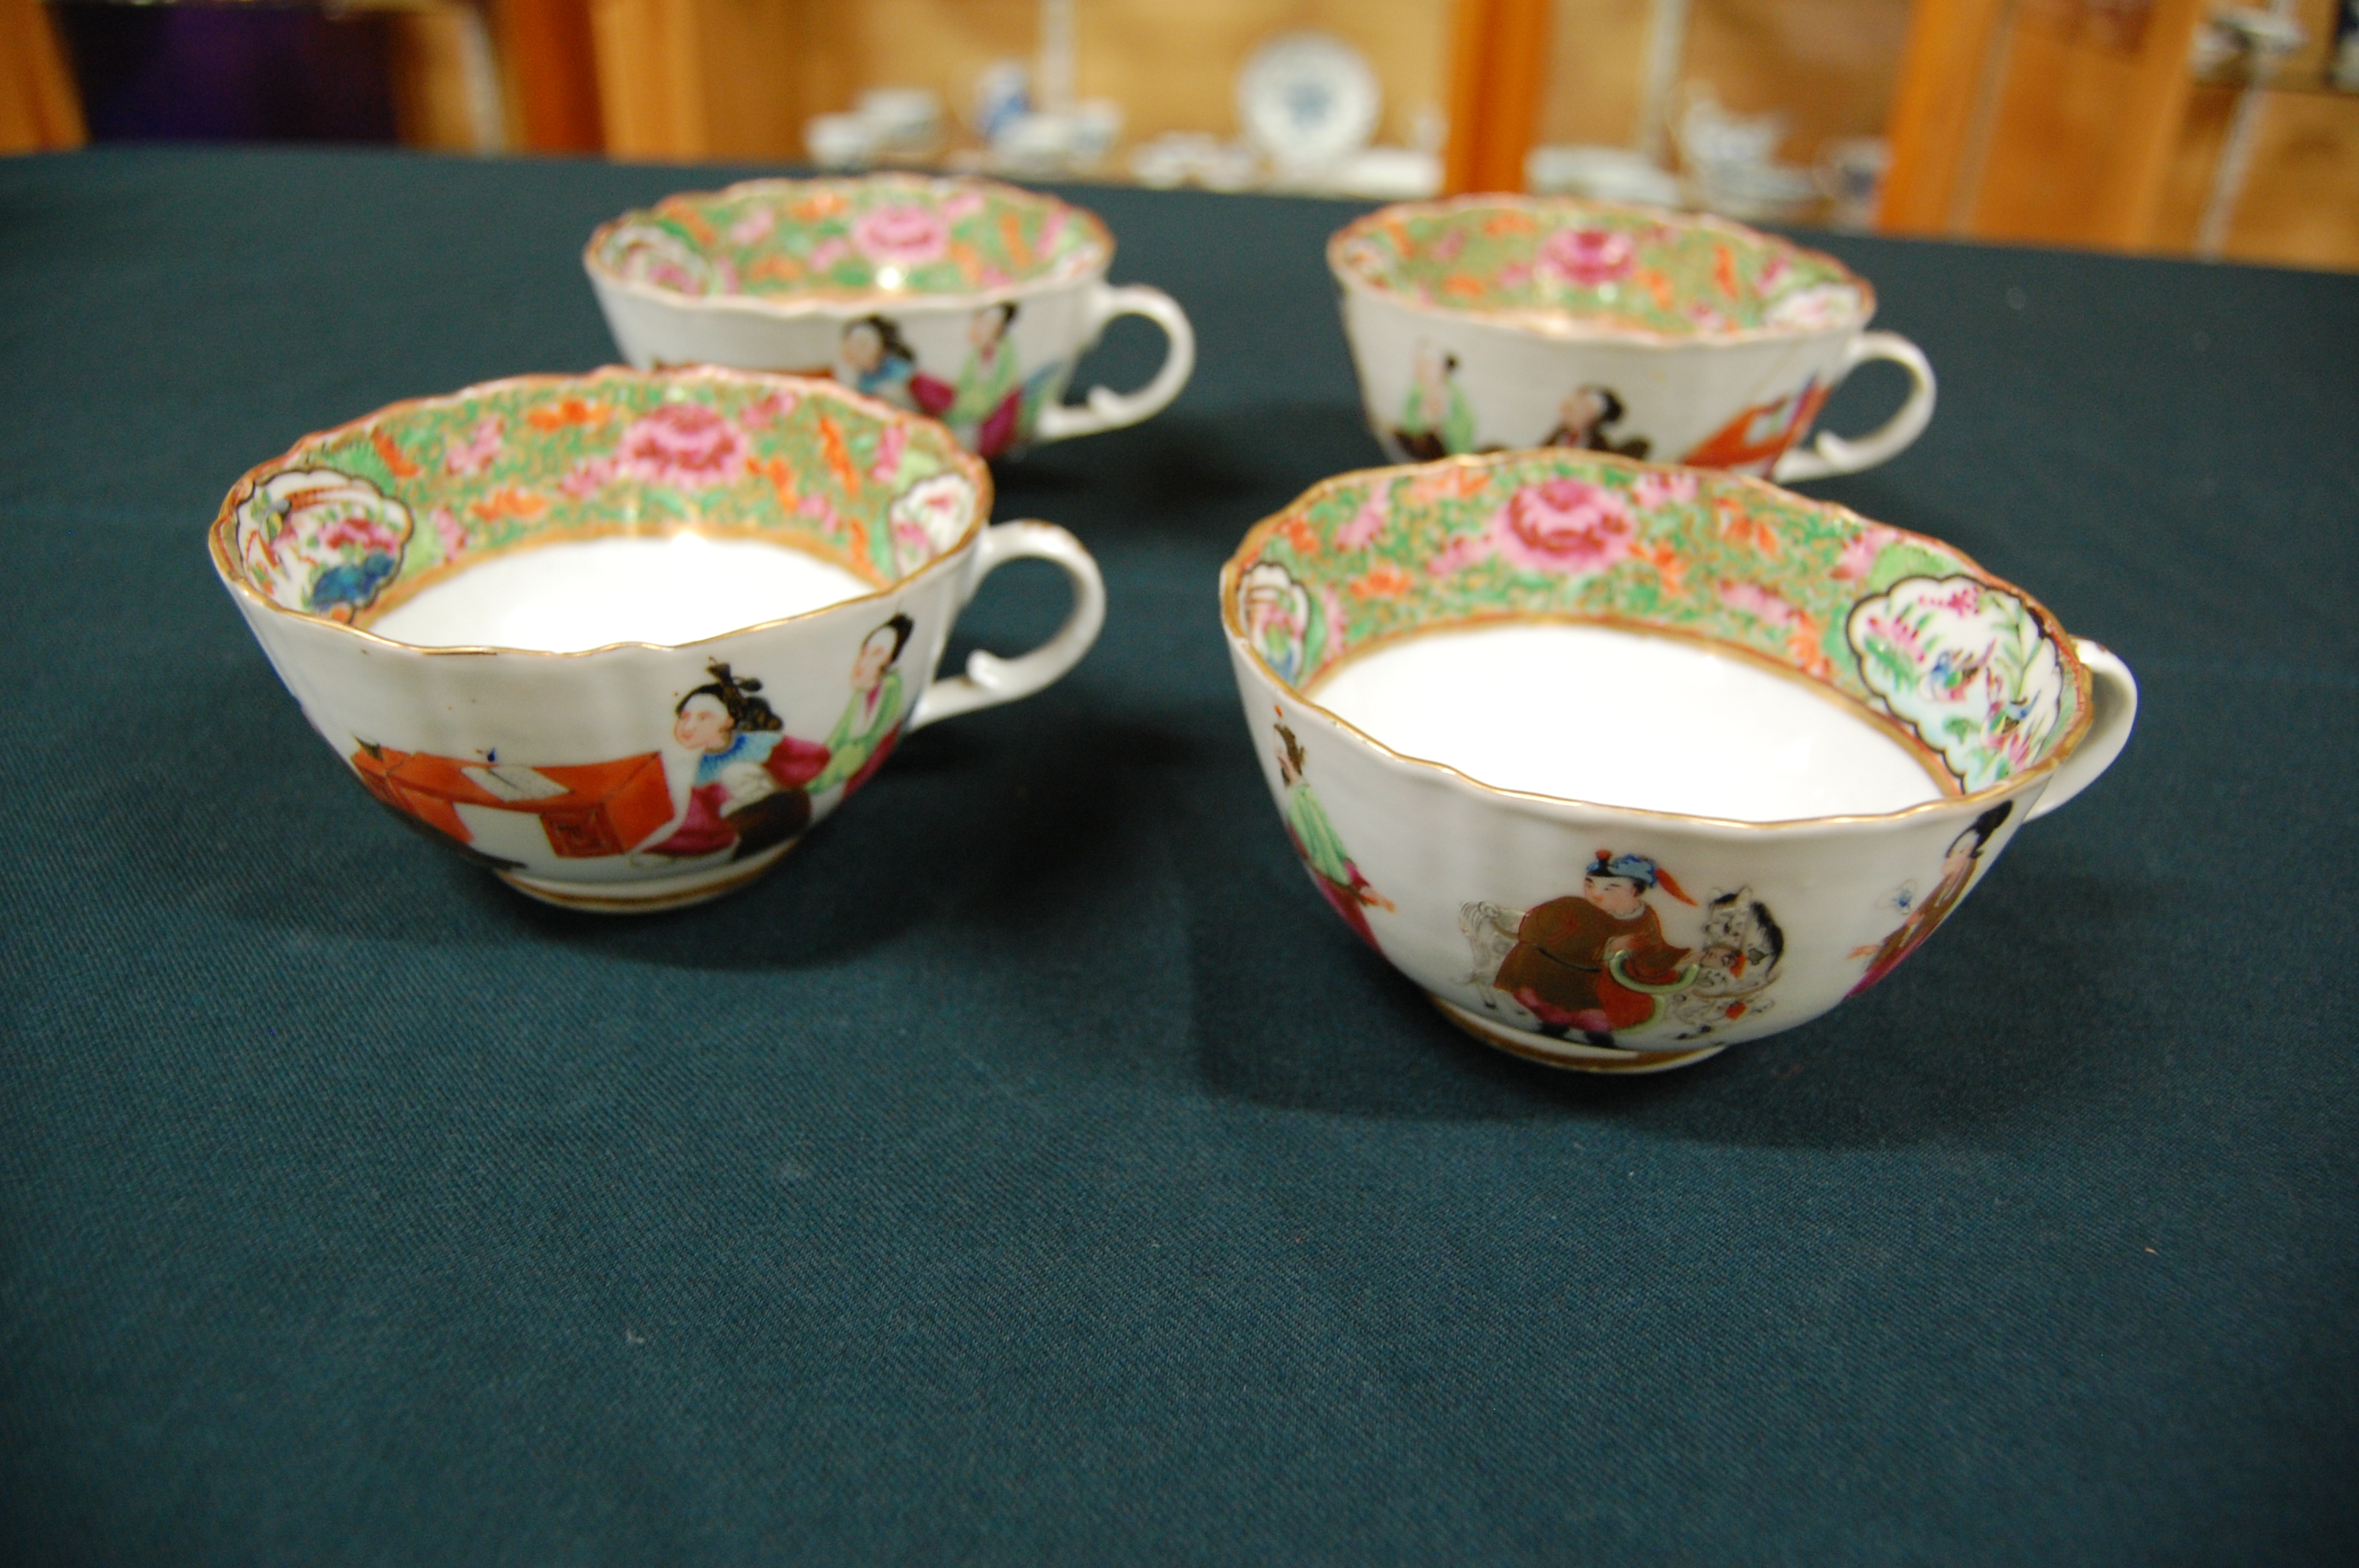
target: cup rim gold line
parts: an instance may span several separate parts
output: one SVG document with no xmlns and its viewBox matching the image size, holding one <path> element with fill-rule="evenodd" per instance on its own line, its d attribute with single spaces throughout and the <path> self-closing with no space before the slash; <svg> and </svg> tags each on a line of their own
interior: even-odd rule
<svg viewBox="0 0 2359 1568">
<path fill-rule="evenodd" d="M 1879 302 L 1872 283 L 1832 254 L 1713 214 L 1682 212 L 1645 203 L 1608 201 L 1577 197 L 1498 192 L 1391 204 L 1356 218 L 1331 235 L 1326 253 L 1331 274 L 1342 287 L 1415 314 L 1447 321 L 1473 321 L 1563 343 L 1608 342 L 1660 349 L 1731 346 L 1760 342 L 1799 341 L 1818 336 L 1864 330 L 1875 316 Z M 1340 253 L 1362 233 L 1405 215 L 1445 214 L 1484 207 L 1599 211 L 1644 213 L 1678 227 L 1704 229 L 1750 240 L 1831 267 L 1857 293 L 1862 305 L 1854 317 L 1826 323 L 1677 332 L 1641 327 L 1610 325 L 1560 311 L 1446 306 L 1413 297 L 1346 266 Z"/>
<path fill-rule="evenodd" d="M 593 230 L 582 251 L 582 264 L 595 283 L 670 308 L 723 314 L 736 313 L 784 319 L 888 313 L 898 316 L 930 310 L 973 309 L 1013 298 L 1025 298 L 1104 279 L 1110 271 L 1115 247 L 1111 232 L 1098 214 L 1050 194 L 983 177 L 931 176 L 905 171 L 886 171 L 869 175 L 801 178 L 768 177 L 735 182 L 720 189 L 673 193 L 659 200 L 715 201 L 759 189 L 801 189 L 879 182 L 939 189 L 945 186 L 1011 193 L 1022 200 L 1064 210 L 1090 228 L 1095 254 L 1069 276 L 1033 277 L 985 289 L 958 292 L 910 291 L 873 288 L 854 293 L 776 297 L 737 290 L 708 295 L 691 295 L 615 274 L 597 254 L 610 232 L 627 222 L 657 216 L 655 206 L 636 208 L 604 221 Z"/>
<path fill-rule="evenodd" d="M 684 651 L 831 613 L 846 606 L 880 601 L 916 588 L 940 569 L 955 569 L 988 524 L 995 494 L 988 464 L 953 441 L 944 443 L 951 459 L 976 487 L 973 515 L 958 538 L 919 569 L 884 589 L 679 643 L 625 640 L 577 650 L 525 649 L 492 644 L 423 645 L 400 642 L 372 631 L 285 606 L 245 582 L 232 548 L 237 510 L 260 479 L 287 468 L 309 448 L 359 433 L 389 416 L 456 403 L 515 388 L 571 384 L 588 385 L 613 380 L 684 381 L 703 380 L 778 384 L 834 399 L 870 415 L 909 426 L 931 423 L 829 380 L 704 364 L 652 372 L 611 365 L 588 373 L 531 373 L 479 383 L 451 393 L 399 400 L 353 419 L 303 437 L 278 457 L 252 467 L 234 483 L 206 533 L 215 571 L 242 606 L 252 604 L 303 624 L 349 635 L 368 644 L 415 655 L 479 657 L 493 654 L 546 659 L 579 659 L 619 650 Z"/>
<path fill-rule="evenodd" d="M 2039 600 L 1988 569 L 1955 546 L 1913 530 L 1875 522 L 1845 507 L 1792 492 L 1751 476 L 1646 462 L 1612 454 L 1583 451 L 1581 458 L 1642 471 L 1696 474 L 1701 480 L 1761 489 L 1948 551 L 1984 584 L 2017 595 L 2056 643 L 2074 682 L 2078 708 L 2075 719 L 2047 757 L 2022 773 L 1976 790 L 1884 813 L 1841 814 L 1756 822 L 1538 794 L 1486 784 L 1450 764 L 1401 753 L 1321 704 L 1271 669 L 1246 637 L 1237 613 L 1235 587 L 1242 568 L 1285 520 L 1345 484 L 1456 467 L 1493 468 L 1548 451 L 1539 449 L 1460 456 L 1421 464 L 1388 465 L 1331 475 L 1250 527 L 1220 572 L 1222 624 L 1225 637 L 1268 685 L 1373 750 L 1384 761 L 1420 777 L 1428 770 L 1483 796 L 1515 804 L 1628 815 L 1684 827 L 1774 833 L 1850 825 L 1899 824 L 1919 816 L 1960 815 L 2017 795 L 2058 769 L 2083 742 L 2094 719 L 2093 678 L 2079 654 L 2076 641 Z"/>
</svg>

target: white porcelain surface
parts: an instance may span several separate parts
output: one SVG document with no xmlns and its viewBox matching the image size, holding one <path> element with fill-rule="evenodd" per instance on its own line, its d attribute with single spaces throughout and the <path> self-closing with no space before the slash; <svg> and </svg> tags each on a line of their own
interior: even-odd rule
<svg viewBox="0 0 2359 1568">
<path fill-rule="evenodd" d="M 1575 316 L 1478 310 L 1372 287 L 1337 260 L 1350 235 L 1395 211 L 1432 212 L 1461 205 L 1508 204 L 1549 222 L 1573 222 L 1582 211 L 1650 212 L 1654 210 L 1560 198 L 1479 197 L 1386 209 L 1340 232 L 1329 251 L 1370 429 L 1395 461 L 1562 443 L 1794 481 L 1854 471 L 1888 460 L 1915 441 L 1931 419 L 1935 398 L 1933 368 L 1913 343 L 1895 333 L 1867 330 L 1875 308 L 1873 289 L 1854 279 L 1858 308 L 1798 315 L 1794 320 L 1742 330 L 1639 331 L 1593 324 Z M 1901 406 L 1880 427 L 1855 438 L 1810 431 L 1825 400 L 1859 365 L 1879 358 L 1900 365 L 1911 384 Z M 1435 408 L 1434 445 L 1420 449 L 1404 428 L 1403 410 L 1421 398 Z M 1708 225 L 1751 235 L 1722 220 L 1659 211 L 1665 225 Z M 1440 437 L 1443 406 L 1459 410 L 1456 438 Z"/>
<path fill-rule="evenodd" d="M 1252 530 L 1223 574 L 1223 616 L 1245 719 L 1286 834 L 1318 894 L 1343 922 L 1470 1032 L 1506 1051 L 1559 1066 L 1606 1072 L 1653 1072 L 1807 1022 L 1891 974 L 1950 914 L 2026 825 L 2085 790 L 2121 752 L 2136 714 L 2136 685 L 2121 661 L 2093 643 L 2070 638 L 2035 601 L 1946 546 L 1750 481 L 1586 453 L 1524 452 L 1336 476 Z"/>
<path fill-rule="evenodd" d="M 683 532 L 660 539 L 618 537 L 550 546 L 493 559 L 422 591 L 379 618 L 371 628 L 379 637 L 417 646 L 488 646 L 569 653 L 625 642 L 688 643 L 769 621 L 802 614 L 872 592 L 869 585 L 850 572 L 792 547 Z"/>
<path fill-rule="evenodd" d="M 967 448 L 991 459 L 1023 448 L 1126 427 L 1152 416 L 1175 399 L 1192 373 L 1196 344 L 1187 316 L 1169 296 L 1150 287 L 1109 285 L 1110 243 L 1083 270 L 1004 280 L 957 292 L 931 292 L 903 285 L 890 267 L 882 270 L 878 286 L 863 293 L 718 290 L 695 296 L 616 272 L 599 258 L 602 230 L 584 251 L 584 267 L 618 349 L 631 366 L 648 369 L 701 363 L 831 378 L 914 412 L 944 418 Z M 1014 362 L 1012 384 L 1024 388 L 1021 416 L 1007 424 L 968 421 L 909 395 L 909 376 L 880 377 L 875 339 L 857 325 L 880 317 L 890 323 L 918 372 L 947 387 L 973 360 L 979 340 L 996 335 Z M 1165 360 L 1147 385 L 1128 394 L 1095 386 L 1078 406 L 1064 401 L 1075 366 L 1114 318 L 1141 316 L 1158 324 L 1169 341 Z M 696 204 L 764 195 L 782 215 L 820 181 L 763 180 L 674 200 Z M 945 191 L 1007 192 L 998 184 L 888 174 L 864 177 L 865 182 L 907 187 L 914 201 L 942 201 Z M 1045 203 L 1052 199 L 1024 191 L 1021 200 Z"/>
<path fill-rule="evenodd" d="M 1397 753 L 1443 764 L 1495 788 L 1666 812 L 1756 822 L 1897 811 L 1940 798 L 1940 791 L 1923 765 L 1879 728 L 1814 686 L 1697 643 L 1594 625 L 1542 623 L 1484 627 L 1416 637 L 1353 658 L 1306 693 L 1336 717 Z M 1710 725 L 1657 727 L 1653 717 L 1666 711 L 1712 715 Z M 1616 743 L 1634 730 L 1650 734 L 1646 746 Z"/>
</svg>

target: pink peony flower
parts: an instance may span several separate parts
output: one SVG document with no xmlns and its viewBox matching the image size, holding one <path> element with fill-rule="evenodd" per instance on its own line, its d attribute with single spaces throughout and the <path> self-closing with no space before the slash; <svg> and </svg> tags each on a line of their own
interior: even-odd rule
<svg viewBox="0 0 2359 1568">
<path fill-rule="evenodd" d="M 1685 472 L 1666 474 L 1648 472 L 1639 476 L 1633 487 L 1633 498 L 1642 510 L 1653 511 L 1668 504 L 1686 504 L 1693 502 L 1698 494 L 1698 481 L 1693 474 Z"/>
<path fill-rule="evenodd" d="M 617 471 L 647 482 L 683 489 L 703 488 L 734 480 L 744 470 L 748 445 L 736 427 L 711 407 L 692 403 L 664 404 L 645 415 L 625 433 L 616 451 Z"/>
<path fill-rule="evenodd" d="M 617 463 L 613 456 L 584 460 L 559 481 L 559 489 L 577 499 L 585 499 L 604 487 L 615 477 Z"/>
<path fill-rule="evenodd" d="M 820 242 L 813 246 L 809 257 L 809 265 L 812 271 L 824 271 L 853 252 L 851 243 L 839 236 L 832 236 Z"/>
<path fill-rule="evenodd" d="M 501 420 L 495 416 L 483 419 L 464 442 L 446 439 L 445 466 L 453 475 L 471 476 L 480 473 L 495 460 L 503 447 L 503 427 Z"/>
<path fill-rule="evenodd" d="M 741 217 L 727 232 L 731 240 L 741 245 L 752 245 L 767 237 L 777 222 L 777 212 L 769 207 L 756 207 Z"/>
<path fill-rule="evenodd" d="M 1602 571 L 1631 554 L 1636 530 L 1624 496 L 1611 490 L 1574 478 L 1559 477 L 1518 489 L 1493 521 L 1491 535 L 1500 553 L 1520 566 L 1541 571 L 1588 574 Z"/>
<path fill-rule="evenodd" d="M 853 227 L 853 243 L 873 262 L 911 267 L 932 262 L 946 254 L 950 237 L 949 225 L 940 213 L 925 206 L 907 204 L 878 207 L 863 215 Z"/>
<path fill-rule="evenodd" d="M 1549 235 L 1539 249 L 1538 265 L 1580 287 L 1593 287 L 1617 279 L 1633 270 L 1637 246 L 1628 234 L 1610 230 L 1560 230 Z"/>
<path fill-rule="evenodd" d="M 441 543 L 446 558 L 457 556 L 464 548 L 466 542 L 465 530 L 456 516 L 448 507 L 437 506 L 429 514 L 429 519 Z"/>
<path fill-rule="evenodd" d="M 1724 604 L 1767 625 L 1782 628 L 1793 624 L 1798 617 L 1794 608 L 1773 591 L 1755 583 L 1725 580 L 1720 585 L 1719 595 Z"/>
<path fill-rule="evenodd" d="M 1334 541 L 1339 547 L 1355 549 L 1364 546 L 1381 533 L 1387 519 L 1386 511 L 1372 494 L 1352 519 L 1337 531 Z"/>
<path fill-rule="evenodd" d="M 1534 267 L 1528 263 L 1512 263 L 1501 266 L 1495 275 L 1495 285 L 1503 289 L 1518 289 L 1529 284 L 1534 276 Z"/>
<path fill-rule="evenodd" d="M 739 411 L 738 423 L 741 429 L 760 428 L 790 416 L 799 403 L 799 395 L 790 391 L 772 391 L 745 406 Z"/>
<path fill-rule="evenodd" d="M 1832 574 L 1839 580 L 1854 581 L 1864 579 L 1872 570 L 1876 558 L 1886 546 L 1897 536 L 1896 531 L 1871 524 L 1844 545 Z"/>
<path fill-rule="evenodd" d="M 1427 564 L 1427 571 L 1435 578 L 1444 578 L 1490 557 L 1495 553 L 1494 541 L 1487 533 L 1460 537 L 1431 557 Z"/>
<path fill-rule="evenodd" d="M 907 439 L 907 428 L 897 423 L 886 426 L 879 438 L 876 457 L 869 471 L 869 477 L 879 481 L 889 481 L 897 472 Z"/>
</svg>

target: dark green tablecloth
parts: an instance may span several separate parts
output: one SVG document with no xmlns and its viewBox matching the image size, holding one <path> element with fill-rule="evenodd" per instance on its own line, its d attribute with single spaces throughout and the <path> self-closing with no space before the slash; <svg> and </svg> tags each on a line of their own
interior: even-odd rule
<svg viewBox="0 0 2359 1568">
<path fill-rule="evenodd" d="M 0 163 L 0 524 L 7 550 L 0 777 L 8 806 L 0 1083 L 0 1561 L 46 1563 L 2327 1562 L 2359 1554 L 2359 955 L 2339 910 L 2359 878 L 2359 280 L 1864 239 L 1835 242 L 1941 372 L 1940 412 L 1909 454 L 1823 493 L 1958 543 L 2125 656 L 2145 683 L 2139 733 L 2109 778 L 2023 837 L 1958 919 L 1892 981 L 1827 1020 L 1658 1081 L 1590 1081 L 1532 1068 L 1467 1042 L 1321 907 L 1265 798 L 1215 627 L 1214 570 L 1244 527 L 1324 473 L 1371 463 L 1321 249 L 1348 208 L 1276 200 L 1089 191 L 1120 240 L 1115 273 L 1175 293 L 1202 334 L 1195 384 L 1147 427 L 1044 450 L 1007 470 L 999 511 L 1071 525 L 1104 563 L 1113 608 L 1100 649 L 1047 696 L 916 737 L 870 793 L 751 892 L 686 914 L 617 921 L 544 910 L 403 834 L 309 730 L 213 579 L 201 535 L 228 482 L 299 436 L 399 397 L 612 357 L 576 257 L 594 222 L 717 171 L 153 151 Z M 1027 567 L 996 578 L 968 622 L 986 646 L 1027 644 L 1061 611 L 1054 576 Z M 1866 371 L 1832 415 L 1856 430 L 1891 404 L 1898 376 Z M 1159 347 L 1133 325 L 1091 367 L 1135 385 Z"/>
</svg>

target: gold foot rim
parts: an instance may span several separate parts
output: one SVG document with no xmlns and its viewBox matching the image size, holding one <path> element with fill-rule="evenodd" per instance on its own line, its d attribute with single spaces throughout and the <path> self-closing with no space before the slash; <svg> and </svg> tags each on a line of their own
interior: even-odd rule
<svg viewBox="0 0 2359 1568">
<path fill-rule="evenodd" d="M 1430 992 L 1429 999 L 1448 1020 L 1481 1042 L 1519 1057 L 1555 1068 L 1603 1075 L 1636 1076 L 1660 1072 L 1691 1065 L 1719 1054 L 1726 1045 L 1714 1044 L 1672 1051 L 1645 1051 L 1606 1048 L 1554 1040 L 1531 1032 L 1516 1029 L 1484 1019 L 1458 1004 Z"/>
<path fill-rule="evenodd" d="M 561 882 L 502 870 L 495 873 L 517 892 L 552 906 L 605 914 L 647 914 L 683 908 L 728 895 L 760 877 L 800 840 L 797 838 L 753 860 L 676 877 L 605 883 Z"/>
</svg>

